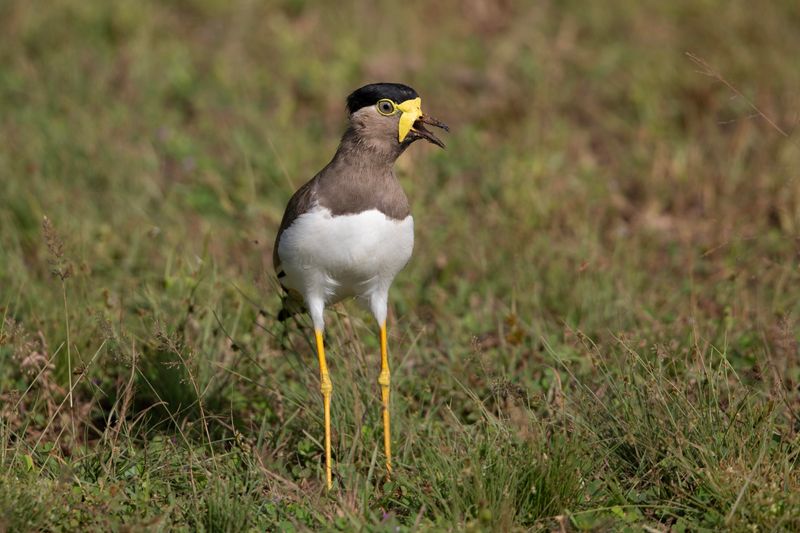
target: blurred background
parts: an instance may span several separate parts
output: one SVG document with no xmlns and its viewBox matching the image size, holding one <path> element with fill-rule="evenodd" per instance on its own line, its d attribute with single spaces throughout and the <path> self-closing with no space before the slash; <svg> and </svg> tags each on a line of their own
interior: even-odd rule
<svg viewBox="0 0 800 533">
<path fill-rule="evenodd" d="M 228 530 L 276 528 L 613 528 L 645 524 L 655 528 L 800 528 L 797 422 L 800 198 L 800 148 L 795 131 L 800 117 L 800 9 L 795 1 L 558 2 L 544 1 L 337 2 L 219 0 L 119 2 L 56 0 L 44 3 L 6 0 L 0 4 L 0 432 L 2 470 L 0 529 L 141 527 Z M 331 158 L 346 123 L 344 99 L 354 88 L 376 81 L 406 82 L 421 94 L 424 110 L 452 126 L 444 152 L 418 142 L 398 162 L 397 173 L 412 203 L 416 232 L 415 257 L 394 284 L 390 319 L 398 477 L 386 484 L 373 471 L 379 431 L 377 342 L 369 318 L 348 305 L 330 312 L 339 493 L 327 498 L 321 491 L 317 368 L 302 325 L 275 322 L 279 299 L 271 267 L 272 243 L 287 199 Z M 41 494 L 52 494 L 56 503 L 42 509 Z"/>
</svg>

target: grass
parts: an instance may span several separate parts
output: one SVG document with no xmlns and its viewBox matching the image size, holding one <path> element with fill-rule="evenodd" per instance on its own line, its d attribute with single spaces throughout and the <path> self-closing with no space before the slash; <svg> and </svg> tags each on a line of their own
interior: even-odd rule
<svg viewBox="0 0 800 533">
<path fill-rule="evenodd" d="M 794 2 L 770 2 L 755 12 L 735 2 L 536 2 L 343 3 L 182 1 L 138 3 L 56 0 L 45 7 L 13 0 L 0 5 L 0 427 L 0 531 L 53 530 L 624 531 L 771 531 L 800 529 L 800 399 L 798 238 L 800 234 L 798 50 L 800 17 Z M 426 110 L 452 125 L 446 152 L 416 145 L 398 162 L 398 174 L 411 199 L 418 232 L 414 258 L 394 284 L 389 323 L 396 474 L 387 481 L 382 470 L 378 343 L 369 317 L 348 304 L 328 311 L 333 398 L 334 491 L 323 490 L 321 401 L 307 318 L 284 326 L 275 320 L 279 299 L 270 264 L 272 240 L 289 194 L 329 160 L 344 125 L 344 98 L 354 87 L 375 80 L 404 81 L 420 90 Z"/>
</svg>

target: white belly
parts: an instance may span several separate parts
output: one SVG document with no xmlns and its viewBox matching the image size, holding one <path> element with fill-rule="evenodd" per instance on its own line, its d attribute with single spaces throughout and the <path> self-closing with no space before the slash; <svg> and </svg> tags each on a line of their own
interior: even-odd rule
<svg viewBox="0 0 800 533">
<path fill-rule="evenodd" d="M 281 280 L 283 285 L 301 293 L 307 299 L 321 299 L 327 304 L 352 296 L 367 298 L 385 296 L 393 279 L 410 259 L 413 247 L 413 219 L 410 215 L 400 221 L 390 219 L 378 210 L 370 210 L 358 214 L 333 216 L 327 208 L 316 207 L 310 211 L 298 217 L 281 236 L 278 250 L 281 266 L 287 276 Z"/>
</svg>

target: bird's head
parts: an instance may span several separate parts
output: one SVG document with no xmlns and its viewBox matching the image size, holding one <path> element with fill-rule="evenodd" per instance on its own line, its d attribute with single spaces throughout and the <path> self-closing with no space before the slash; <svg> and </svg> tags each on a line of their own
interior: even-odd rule
<svg viewBox="0 0 800 533">
<path fill-rule="evenodd" d="M 424 126 L 429 125 L 449 131 L 447 125 L 423 113 L 421 107 L 421 99 L 415 90 L 403 84 L 391 83 L 375 83 L 361 87 L 347 97 L 347 106 L 352 130 L 365 142 L 374 146 L 380 146 L 400 152 L 416 140 L 424 139 L 444 149 L 444 143 Z"/>
</svg>

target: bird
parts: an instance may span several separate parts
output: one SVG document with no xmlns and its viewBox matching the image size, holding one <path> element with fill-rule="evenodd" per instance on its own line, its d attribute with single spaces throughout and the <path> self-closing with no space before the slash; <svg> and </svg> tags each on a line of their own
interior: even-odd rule
<svg viewBox="0 0 800 533">
<path fill-rule="evenodd" d="M 332 486 L 330 405 L 333 388 L 328 369 L 324 343 L 324 308 L 345 299 L 355 299 L 372 314 L 377 324 L 380 346 L 381 371 L 378 378 L 381 394 L 386 475 L 391 475 L 392 465 L 389 403 L 390 383 L 386 324 L 389 289 L 395 277 L 411 259 L 414 241 L 414 225 L 408 199 L 394 172 L 395 161 L 415 142 L 423 139 L 441 148 L 446 146 L 426 125 L 450 131 L 446 124 L 422 112 L 421 97 L 414 89 L 404 84 L 383 82 L 365 85 L 352 92 L 346 99 L 348 125 L 331 161 L 291 196 L 278 229 L 273 250 L 273 265 L 283 293 L 280 321 L 307 311 L 313 324 L 324 412 L 325 481 L 328 491 Z"/>
</svg>

